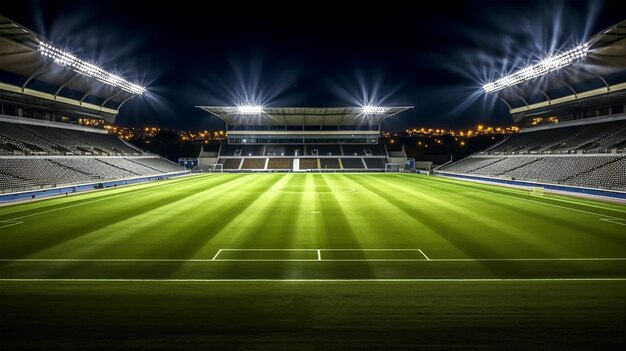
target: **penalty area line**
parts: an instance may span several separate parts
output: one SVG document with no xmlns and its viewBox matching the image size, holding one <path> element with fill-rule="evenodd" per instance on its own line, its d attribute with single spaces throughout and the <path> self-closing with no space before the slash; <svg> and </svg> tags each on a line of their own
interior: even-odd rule
<svg viewBox="0 0 626 351">
<path fill-rule="evenodd" d="M 220 248 L 212 259 L 212 261 L 215 261 L 221 252 L 223 250 L 221 249 Z"/>
</svg>

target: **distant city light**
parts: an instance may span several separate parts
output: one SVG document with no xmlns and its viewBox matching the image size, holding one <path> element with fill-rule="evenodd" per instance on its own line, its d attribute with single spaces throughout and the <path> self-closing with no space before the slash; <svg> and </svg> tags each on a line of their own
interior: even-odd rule
<svg viewBox="0 0 626 351">
<path fill-rule="evenodd" d="M 587 55 L 589 48 L 589 43 L 585 43 L 579 45 L 574 48 L 554 56 L 547 57 L 538 63 L 522 69 L 510 75 L 502 77 L 495 81 L 490 83 L 484 84 L 482 88 L 484 92 L 489 93 L 497 91 L 532 79 L 567 66 L 575 61 L 584 57 Z"/>
<path fill-rule="evenodd" d="M 147 92 L 145 88 L 136 84 L 131 83 L 118 76 L 106 71 L 99 67 L 79 59 L 71 54 L 55 47 L 48 43 L 40 41 L 39 44 L 39 50 L 43 56 L 52 58 L 57 63 L 66 66 L 79 73 L 88 76 L 93 77 L 102 82 L 120 88 L 125 91 L 135 94 L 141 95 Z"/>
<path fill-rule="evenodd" d="M 247 115 L 255 115 L 262 114 L 264 111 L 263 106 L 253 105 L 238 105 L 240 106 L 226 107 L 224 108 L 225 112 L 230 113 L 242 114 Z"/>
<path fill-rule="evenodd" d="M 377 106 L 370 105 L 366 105 L 361 107 L 361 113 L 366 114 L 382 114 L 386 113 L 389 109 L 389 108 Z"/>
</svg>

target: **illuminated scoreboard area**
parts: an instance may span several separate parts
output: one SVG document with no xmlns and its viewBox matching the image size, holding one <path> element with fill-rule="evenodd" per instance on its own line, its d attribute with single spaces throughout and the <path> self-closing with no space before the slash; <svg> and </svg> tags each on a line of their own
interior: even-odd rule
<svg viewBox="0 0 626 351">
<path fill-rule="evenodd" d="M 227 143 L 223 144 L 216 158 L 217 164 L 229 171 L 251 170 L 256 171 L 278 170 L 289 171 L 295 170 L 362 171 L 383 171 L 390 158 L 385 147 L 379 140 L 381 122 L 386 119 L 413 107 L 408 106 L 398 107 L 367 106 L 355 107 L 269 107 L 244 105 L 242 106 L 197 106 L 225 121 L 228 136 Z"/>
</svg>

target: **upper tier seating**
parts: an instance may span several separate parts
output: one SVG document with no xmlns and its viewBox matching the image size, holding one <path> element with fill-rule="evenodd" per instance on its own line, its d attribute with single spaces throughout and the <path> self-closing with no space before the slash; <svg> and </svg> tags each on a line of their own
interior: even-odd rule
<svg viewBox="0 0 626 351">
<path fill-rule="evenodd" d="M 491 154 L 498 153 L 572 153 L 576 152 L 593 153 L 601 153 L 610 152 L 613 148 L 618 152 L 624 152 L 626 149 L 626 119 L 616 121 L 585 125 L 573 126 L 547 129 L 516 134 L 510 136 L 502 142 L 492 147 L 484 151 Z"/>
<path fill-rule="evenodd" d="M 118 155 L 124 156 L 141 155 L 141 151 L 132 147 L 125 143 L 116 136 L 112 135 L 96 133 L 52 127 L 23 124 L 4 122 L 0 122 L 0 144 L 4 154 L 27 154 L 50 155 Z"/>
</svg>

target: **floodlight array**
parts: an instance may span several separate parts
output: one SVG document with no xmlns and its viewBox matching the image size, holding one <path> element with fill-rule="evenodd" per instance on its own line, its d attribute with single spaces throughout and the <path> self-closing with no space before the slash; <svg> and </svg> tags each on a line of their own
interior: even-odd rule
<svg viewBox="0 0 626 351">
<path fill-rule="evenodd" d="M 262 114 L 264 111 L 262 106 L 254 105 L 238 105 L 240 106 L 225 107 L 224 109 L 226 113 L 236 114 L 251 115 Z"/>
<path fill-rule="evenodd" d="M 382 114 L 386 113 L 389 109 L 390 108 L 377 106 L 370 105 L 366 105 L 361 107 L 361 113 L 366 114 Z"/>
<path fill-rule="evenodd" d="M 483 85 L 484 92 L 489 93 L 497 91 L 532 79 L 567 66 L 575 61 L 584 57 L 587 55 L 589 48 L 589 43 L 585 43 L 579 45 L 572 49 L 556 55 L 548 57 L 536 64 L 527 67 L 507 76 L 505 76 L 495 81 Z"/>
<path fill-rule="evenodd" d="M 136 84 L 131 83 L 118 76 L 108 72 L 97 66 L 84 61 L 63 50 L 57 48 L 48 43 L 40 41 L 39 46 L 39 50 L 43 56 L 51 58 L 57 63 L 66 66 L 79 73 L 96 79 L 104 83 L 114 86 L 131 93 L 141 95 L 146 92 L 145 88 Z"/>
</svg>

